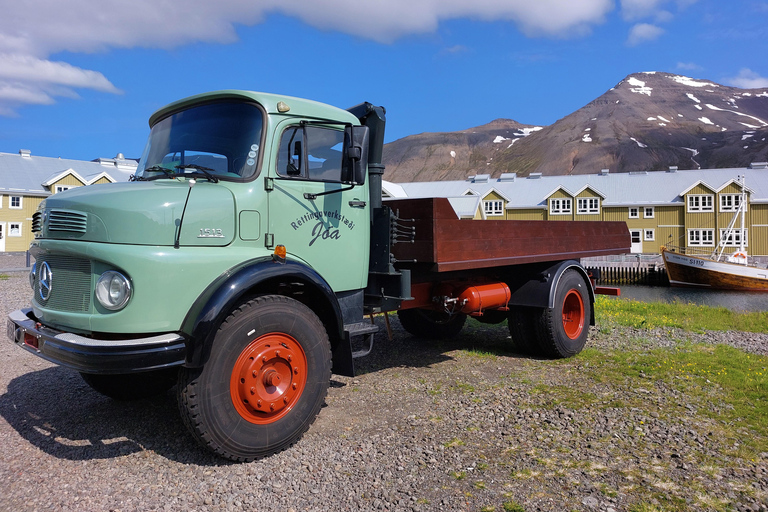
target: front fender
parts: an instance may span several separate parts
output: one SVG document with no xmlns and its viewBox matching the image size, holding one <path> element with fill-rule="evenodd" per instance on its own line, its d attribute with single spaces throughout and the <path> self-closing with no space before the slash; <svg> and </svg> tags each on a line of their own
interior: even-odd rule
<svg viewBox="0 0 768 512">
<path fill-rule="evenodd" d="M 186 367 L 200 367 L 206 362 L 210 354 L 214 337 L 219 326 L 230 313 L 247 298 L 259 293 L 274 293 L 279 283 L 303 283 L 309 290 L 310 294 L 320 299 L 306 305 L 314 310 L 326 326 L 330 336 L 340 340 L 343 336 L 343 324 L 342 315 L 336 296 L 326 281 L 316 272 L 306 265 L 292 261 L 281 263 L 276 262 L 270 257 L 264 257 L 246 262 L 222 274 L 200 295 L 187 315 L 183 324 L 182 331 L 187 337 L 187 350 Z"/>
</svg>

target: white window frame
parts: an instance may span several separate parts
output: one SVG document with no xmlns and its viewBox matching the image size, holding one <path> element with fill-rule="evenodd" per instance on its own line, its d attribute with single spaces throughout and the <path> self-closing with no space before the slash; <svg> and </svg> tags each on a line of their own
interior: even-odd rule
<svg viewBox="0 0 768 512">
<path fill-rule="evenodd" d="M 714 229 L 688 229 L 688 246 L 706 246 L 710 247 L 715 245 L 714 240 Z"/>
<path fill-rule="evenodd" d="M 550 215 L 568 215 L 572 213 L 572 199 L 568 198 L 553 198 L 549 200 L 550 206 Z"/>
<path fill-rule="evenodd" d="M 687 213 L 709 212 L 714 212 L 713 195 L 711 194 L 692 194 L 687 196 Z"/>
<path fill-rule="evenodd" d="M 644 241 L 655 241 L 655 230 L 653 229 L 644 229 L 643 232 L 643 237 Z"/>
<path fill-rule="evenodd" d="M 741 241 L 742 229 L 732 229 L 732 236 L 727 241 L 725 238 L 725 233 L 727 230 L 727 228 L 720 228 L 720 245 L 728 247 L 738 247 L 741 245 Z M 744 230 L 744 246 L 747 247 L 748 245 L 748 231 L 749 231 L 746 227 Z"/>
<path fill-rule="evenodd" d="M 486 216 L 504 216 L 504 205 L 502 200 L 483 200 L 483 206 Z"/>
<path fill-rule="evenodd" d="M 653 207 L 645 207 L 643 208 L 644 212 L 644 218 L 654 218 L 655 216 L 655 208 Z"/>
<path fill-rule="evenodd" d="M 600 214 L 600 198 L 596 197 L 585 197 L 581 198 L 577 198 L 577 214 L 583 215 Z"/>
<path fill-rule="evenodd" d="M 4 195 L 0 195 L 0 210 L 3 206 Z"/>
<path fill-rule="evenodd" d="M 629 207 L 628 210 L 628 218 L 632 219 L 639 218 L 639 208 L 637 207 Z"/>
<path fill-rule="evenodd" d="M 22 209 L 23 207 L 23 196 L 9 196 L 9 208 L 12 209 Z M 14 198 L 18 198 L 18 202 L 19 202 L 18 206 L 13 206 L 13 202 Z"/>
<path fill-rule="evenodd" d="M 738 210 L 741 199 L 741 194 L 720 194 L 719 212 L 734 212 Z M 724 204 L 728 202 L 731 204 Z"/>
<path fill-rule="evenodd" d="M 9 222 L 8 231 L 8 232 L 7 236 L 12 237 L 21 237 L 22 235 L 22 231 L 23 223 L 19 222 Z M 14 226 L 17 226 L 17 233 L 14 233 Z"/>
</svg>

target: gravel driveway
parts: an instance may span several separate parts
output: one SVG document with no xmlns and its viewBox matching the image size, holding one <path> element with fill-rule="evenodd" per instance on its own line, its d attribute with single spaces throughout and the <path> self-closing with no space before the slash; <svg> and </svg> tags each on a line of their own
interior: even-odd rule
<svg viewBox="0 0 768 512">
<path fill-rule="evenodd" d="M 333 376 L 326 406 L 303 439 L 288 450 L 264 460 L 246 464 L 228 463 L 201 450 L 187 433 L 178 414 L 173 392 L 153 399 L 126 403 L 114 402 L 90 390 L 76 373 L 50 364 L 0 339 L 0 510 L 15 511 L 170 510 L 283 511 L 430 510 L 620 511 L 681 510 L 768 510 L 768 453 L 750 459 L 733 457 L 734 447 L 722 445 L 712 424 L 676 390 L 641 379 L 613 387 L 584 376 L 581 358 L 556 362 L 527 358 L 512 352 L 505 327 L 473 324 L 455 341 L 440 344 L 414 339 L 392 318 L 393 341 L 380 332 L 374 354 L 358 362 L 357 378 Z M 672 346 L 680 339 L 731 344 L 765 355 L 768 336 L 742 333 L 688 334 L 624 329 L 593 329 L 590 345 L 602 349 Z M 16 271 L 0 282 L 0 314 L 27 305 L 29 290 L 26 273 Z M 598 402 L 578 402 L 581 392 L 598 397 Z"/>
</svg>

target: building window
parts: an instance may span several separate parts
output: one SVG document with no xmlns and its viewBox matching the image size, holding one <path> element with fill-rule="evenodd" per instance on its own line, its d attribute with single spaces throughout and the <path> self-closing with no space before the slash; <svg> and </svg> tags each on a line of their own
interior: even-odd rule
<svg viewBox="0 0 768 512">
<path fill-rule="evenodd" d="M 22 207 L 22 196 L 10 196 L 10 208 L 15 209 L 21 209 Z"/>
<path fill-rule="evenodd" d="M 655 215 L 654 208 L 655 207 L 645 207 L 644 210 L 644 218 L 654 218 L 654 213 Z"/>
<path fill-rule="evenodd" d="M 8 236 L 13 237 L 20 237 L 21 235 L 21 223 L 9 223 Z"/>
<path fill-rule="evenodd" d="M 635 207 L 630 207 L 629 210 L 629 218 L 639 218 L 639 209 Z"/>
<path fill-rule="evenodd" d="M 741 246 L 742 238 L 742 229 L 732 229 L 729 236 L 726 236 L 727 229 L 720 229 L 720 241 L 721 245 L 728 246 Z M 748 246 L 748 230 L 744 229 L 743 235 L 744 245 L 745 247 Z"/>
<path fill-rule="evenodd" d="M 688 246 L 714 246 L 714 229 L 692 229 L 688 231 Z"/>
<path fill-rule="evenodd" d="M 713 195 L 689 195 L 687 200 L 688 212 L 709 212 L 714 211 L 713 204 Z"/>
<path fill-rule="evenodd" d="M 655 230 L 653 229 L 645 229 L 644 232 L 644 240 L 647 241 L 654 241 L 655 239 Z"/>
<path fill-rule="evenodd" d="M 56 193 L 62 192 L 71 188 L 71 186 L 64 185 L 63 185 L 56 186 L 56 190 L 55 188 Z"/>
<path fill-rule="evenodd" d="M 503 207 L 503 201 L 499 200 L 488 200 L 483 202 L 484 211 L 487 216 L 500 216 L 504 214 Z"/>
<path fill-rule="evenodd" d="M 595 197 L 590 197 L 586 198 L 577 198 L 577 214 L 599 214 L 600 208 L 600 202 L 599 198 Z"/>
<path fill-rule="evenodd" d="M 741 194 L 721 194 L 720 197 L 720 212 L 733 212 L 737 211 L 740 205 L 741 201 Z"/>
<path fill-rule="evenodd" d="M 562 199 L 550 199 L 550 214 L 555 215 L 561 215 L 570 214 L 572 211 L 572 200 L 568 198 L 564 198 Z"/>
</svg>

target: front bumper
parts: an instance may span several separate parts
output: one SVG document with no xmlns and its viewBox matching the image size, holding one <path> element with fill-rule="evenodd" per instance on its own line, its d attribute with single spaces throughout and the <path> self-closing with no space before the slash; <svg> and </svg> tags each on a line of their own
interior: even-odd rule
<svg viewBox="0 0 768 512">
<path fill-rule="evenodd" d="M 175 333 L 168 333 L 142 338 L 111 340 L 101 340 L 55 330 L 47 327 L 36 321 L 30 309 L 12 311 L 8 317 L 7 328 L 8 337 L 19 346 L 49 361 L 84 373 L 107 374 L 130 373 L 183 365 L 186 357 L 186 346 L 184 337 Z"/>
</svg>

